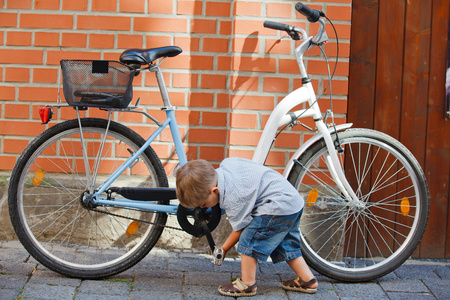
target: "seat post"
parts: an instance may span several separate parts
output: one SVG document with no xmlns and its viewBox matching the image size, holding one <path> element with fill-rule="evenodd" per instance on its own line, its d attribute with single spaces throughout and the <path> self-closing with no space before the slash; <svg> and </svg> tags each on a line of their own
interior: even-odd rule
<svg viewBox="0 0 450 300">
<path fill-rule="evenodd" d="M 163 102 L 165 107 L 167 108 L 172 107 L 169 96 L 167 88 L 162 72 L 158 66 L 154 66 L 148 70 L 152 71 L 150 72 L 155 72 L 155 74 L 158 84 Z"/>
</svg>

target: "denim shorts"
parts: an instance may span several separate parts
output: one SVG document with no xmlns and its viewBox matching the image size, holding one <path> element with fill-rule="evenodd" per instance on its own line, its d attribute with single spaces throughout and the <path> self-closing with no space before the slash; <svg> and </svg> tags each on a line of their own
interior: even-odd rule
<svg viewBox="0 0 450 300">
<path fill-rule="evenodd" d="M 249 225 L 241 233 L 237 250 L 240 253 L 257 259 L 261 261 L 267 261 L 269 255 L 274 263 L 290 260 L 301 256 L 300 231 L 299 227 L 302 210 L 297 213 L 285 216 L 277 216 L 271 215 L 255 216 Z"/>
</svg>

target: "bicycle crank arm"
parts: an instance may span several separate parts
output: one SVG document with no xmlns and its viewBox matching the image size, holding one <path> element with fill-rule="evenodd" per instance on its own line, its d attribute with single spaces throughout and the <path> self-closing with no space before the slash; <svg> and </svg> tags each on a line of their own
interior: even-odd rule
<svg viewBox="0 0 450 300">
<path fill-rule="evenodd" d="M 177 199 L 176 194 L 176 189 L 172 188 L 144 188 L 122 187 L 110 187 L 107 191 L 108 195 L 115 193 L 120 195 L 128 199 L 139 201 L 167 201 L 167 202 L 173 199 Z"/>
</svg>

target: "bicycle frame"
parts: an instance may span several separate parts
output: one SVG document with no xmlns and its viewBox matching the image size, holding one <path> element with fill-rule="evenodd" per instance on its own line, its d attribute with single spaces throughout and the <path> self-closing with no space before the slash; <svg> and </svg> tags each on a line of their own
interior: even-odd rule
<svg viewBox="0 0 450 300">
<path fill-rule="evenodd" d="M 325 23 L 319 19 L 320 28 L 317 35 L 313 37 L 308 37 L 306 32 L 302 28 L 303 42 L 295 50 L 297 62 L 303 79 L 303 86 L 287 95 L 273 110 L 265 127 L 256 149 L 252 160 L 263 165 L 269 153 L 278 128 L 296 120 L 300 118 L 310 117 L 314 119 L 318 133 L 313 140 L 324 139 L 329 153 L 326 163 L 331 175 L 338 185 L 340 190 L 348 201 L 358 206 L 362 205 L 358 198 L 350 186 L 342 170 L 331 135 L 334 130 L 328 129 L 323 120 L 322 113 L 316 100 L 314 89 L 308 77 L 303 61 L 303 55 L 324 32 Z M 174 112 L 174 108 L 171 103 L 161 70 L 158 65 L 150 67 L 149 71 L 155 72 L 158 84 L 162 97 L 167 118 L 147 140 L 143 147 L 134 153 L 91 195 L 94 204 L 121 207 L 119 206 L 168 213 L 176 213 L 178 205 L 171 204 L 167 205 L 156 204 L 151 201 L 138 201 L 126 199 L 118 199 L 110 200 L 101 196 L 121 173 L 135 162 L 137 158 L 167 126 L 169 126 L 179 159 L 180 165 L 184 165 L 187 161 Z M 291 112 L 294 107 L 307 102 L 309 107 L 305 109 Z M 284 171 L 284 177 L 288 175 L 293 166 L 292 158 Z M 294 154 L 293 158 L 297 158 L 308 147 L 302 147 Z M 342 130 L 351 127 L 351 123 L 336 127 L 336 130 Z"/>
</svg>

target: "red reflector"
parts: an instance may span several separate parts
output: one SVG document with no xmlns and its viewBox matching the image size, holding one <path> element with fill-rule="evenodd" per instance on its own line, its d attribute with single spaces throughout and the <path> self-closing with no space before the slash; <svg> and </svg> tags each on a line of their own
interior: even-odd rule
<svg viewBox="0 0 450 300">
<path fill-rule="evenodd" d="M 51 108 L 49 107 L 42 107 L 40 108 L 39 109 L 39 113 L 42 123 L 42 124 L 46 124 L 51 120 L 52 116 L 53 113 Z"/>
</svg>

